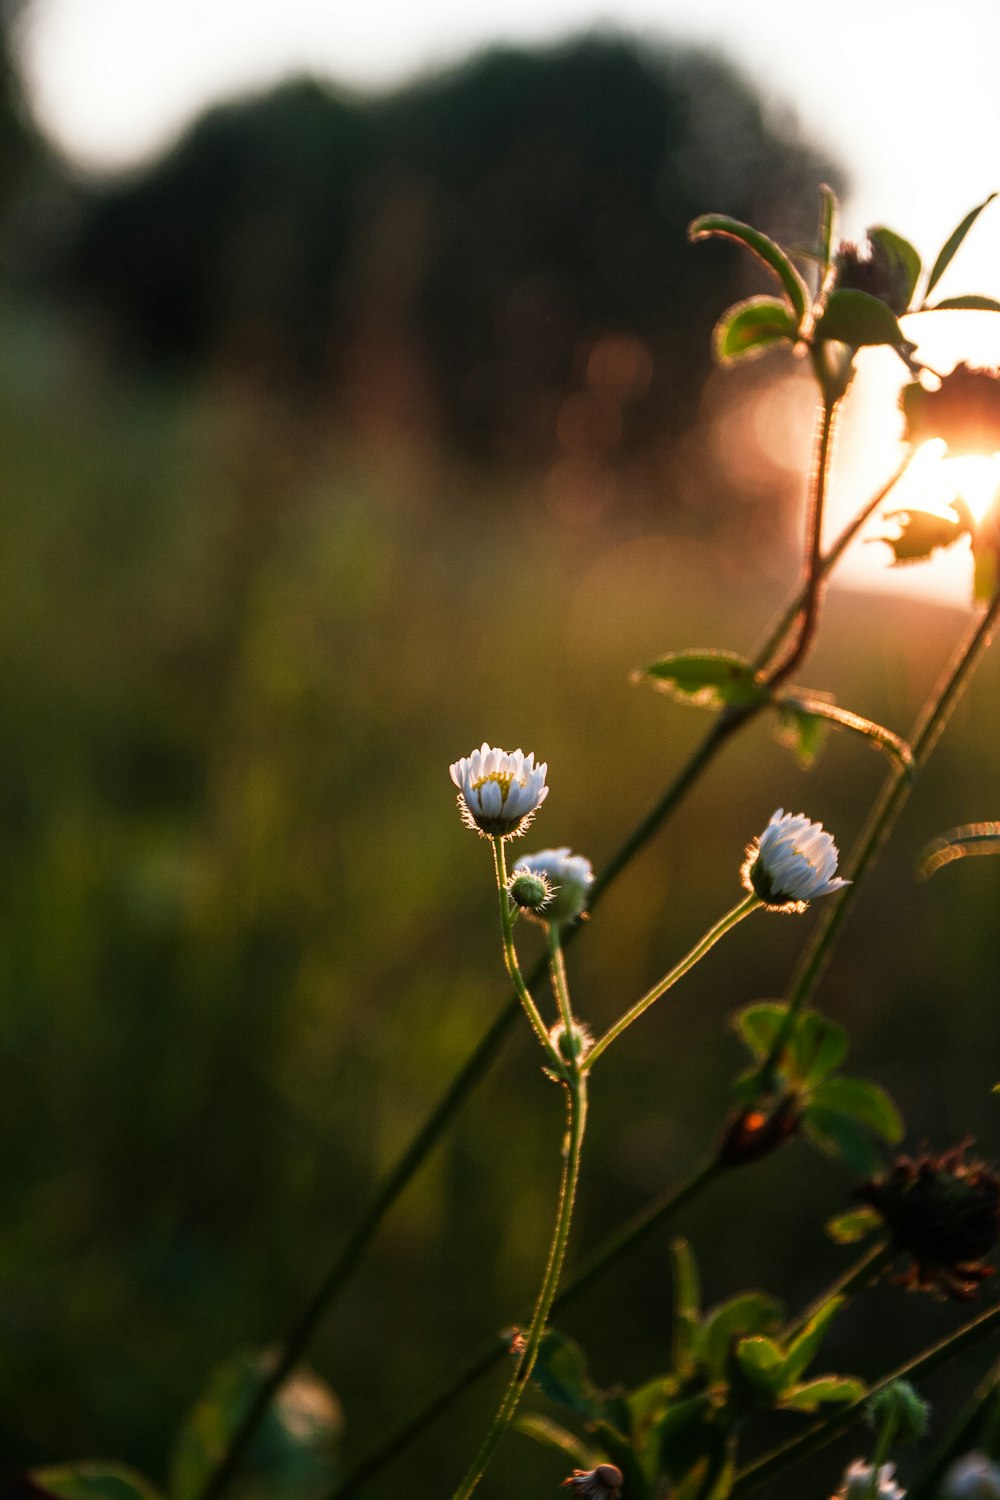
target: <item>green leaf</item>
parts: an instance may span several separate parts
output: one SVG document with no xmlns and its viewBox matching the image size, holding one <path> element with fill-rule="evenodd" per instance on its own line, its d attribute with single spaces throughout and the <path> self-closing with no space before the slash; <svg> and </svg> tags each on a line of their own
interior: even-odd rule
<svg viewBox="0 0 1000 1500">
<path fill-rule="evenodd" d="M 782 1408 L 810 1413 L 815 1412 L 820 1404 L 846 1404 L 860 1400 L 865 1396 L 867 1389 L 865 1383 L 854 1377 L 835 1375 L 825 1375 L 794 1387 L 783 1395 L 780 1404 Z"/>
<path fill-rule="evenodd" d="M 735 1355 L 738 1365 L 754 1390 L 772 1400 L 777 1397 L 786 1384 L 785 1371 L 786 1355 L 774 1340 L 761 1336 L 746 1338 L 736 1346 Z"/>
<path fill-rule="evenodd" d="M 783 1371 L 783 1380 L 786 1387 L 798 1381 L 817 1353 L 829 1326 L 844 1304 L 844 1297 L 832 1297 L 817 1310 L 803 1329 L 788 1346 Z"/>
<path fill-rule="evenodd" d="M 896 1104 L 886 1090 L 876 1083 L 856 1078 L 837 1077 L 820 1084 L 812 1093 L 811 1104 L 823 1109 L 832 1110 L 865 1125 L 891 1144 L 898 1144 L 904 1133 L 904 1122 Z"/>
<path fill-rule="evenodd" d="M 751 1291 L 734 1297 L 723 1303 L 706 1315 L 702 1328 L 700 1342 L 700 1361 L 712 1381 L 726 1381 L 728 1366 L 734 1343 L 741 1337 L 776 1333 L 783 1317 L 782 1304 L 773 1297 L 761 1292 Z"/>
<path fill-rule="evenodd" d="M 909 773 L 913 770 L 913 755 L 908 743 L 892 731 L 863 716 L 840 707 L 824 696 L 811 694 L 797 689 L 794 695 L 790 694 L 779 699 L 781 707 L 791 704 L 801 713 L 808 713 L 828 721 L 838 727 L 863 736 L 872 747 L 887 755 L 890 760 Z"/>
<path fill-rule="evenodd" d="M 876 1209 L 868 1205 L 863 1205 L 846 1211 L 831 1218 L 826 1225 L 826 1232 L 836 1243 L 843 1244 L 857 1243 L 882 1226 L 884 1221 Z"/>
<path fill-rule="evenodd" d="M 590 1470 L 602 1461 L 600 1456 L 564 1427 L 541 1414 L 531 1413 L 516 1417 L 515 1425 L 522 1433 L 539 1443 L 556 1449 L 565 1454 L 569 1460 L 582 1469 Z"/>
<path fill-rule="evenodd" d="M 731 307 L 716 324 L 713 336 L 713 345 L 716 359 L 722 364 L 729 364 L 739 359 L 758 357 L 779 342 L 794 343 L 798 336 L 798 327 L 785 302 L 775 298 L 762 296 L 748 299 Z"/>
<path fill-rule="evenodd" d="M 654 1428 L 659 1444 L 659 1467 L 668 1478 L 677 1484 L 711 1452 L 719 1450 L 723 1437 L 718 1420 L 717 1410 L 711 1398 L 704 1393 L 672 1405 Z"/>
<path fill-rule="evenodd" d="M 699 1326 L 700 1304 L 700 1286 L 697 1265 L 688 1242 L 681 1237 L 671 1242 L 673 1277 L 673 1368 L 679 1373 L 687 1373 L 692 1367 Z"/>
<path fill-rule="evenodd" d="M 765 701 L 768 696 L 767 690 L 758 682 L 752 664 L 744 658 L 734 653 L 718 651 L 672 654 L 661 658 L 635 675 L 651 679 L 654 685 L 679 701 L 717 710 L 725 706 L 743 706 Z"/>
<path fill-rule="evenodd" d="M 879 1171 L 884 1165 L 883 1159 L 864 1127 L 854 1119 L 810 1103 L 805 1109 L 802 1118 L 802 1132 L 809 1141 L 825 1154 L 843 1162 L 857 1175 L 868 1176 Z"/>
<path fill-rule="evenodd" d="M 921 270 L 921 258 L 912 244 L 904 238 L 886 227 L 878 226 L 868 230 L 869 241 L 882 251 L 890 266 L 890 276 L 898 276 L 900 295 L 900 307 L 909 308 Z"/>
<path fill-rule="evenodd" d="M 124 1465 L 102 1462 L 70 1462 L 70 1463 L 33 1470 L 28 1477 L 34 1488 L 60 1500 L 159 1500 L 159 1492 L 144 1476 Z"/>
<path fill-rule="evenodd" d="M 949 548 L 970 530 L 966 517 L 958 514 L 947 516 L 921 510 L 901 509 L 886 513 L 885 521 L 898 523 L 898 534 L 894 536 L 881 536 L 870 540 L 885 543 L 893 550 L 895 565 L 904 565 L 928 560 L 936 550 Z"/>
<path fill-rule="evenodd" d="M 925 297 L 929 297 L 938 282 L 980 214 L 997 195 L 993 192 L 980 204 L 968 213 L 945 243 L 934 264 L 929 276 Z"/>
<path fill-rule="evenodd" d="M 929 844 L 921 854 L 918 869 L 919 878 L 926 879 L 948 864 L 965 857 L 1000 854 L 1000 823 L 966 824 L 951 830 Z"/>
<path fill-rule="evenodd" d="M 824 311 L 816 327 L 815 337 L 818 342 L 835 340 L 856 348 L 867 346 L 888 345 L 899 351 L 909 352 L 913 346 L 905 337 L 895 316 L 885 302 L 863 291 L 847 288 L 837 288 L 830 294 Z"/>
<path fill-rule="evenodd" d="M 790 1045 L 791 1067 L 795 1080 L 810 1089 L 836 1071 L 842 1063 L 848 1051 L 848 1037 L 845 1029 L 814 1010 L 805 1010 L 797 1019 Z"/>
<path fill-rule="evenodd" d="M 925 306 L 921 311 L 932 312 L 942 310 L 974 310 L 1000 312 L 1000 301 L 985 295 L 969 294 L 943 299 L 932 306 Z"/>
<path fill-rule="evenodd" d="M 532 1379 L 549 1399 L 588 1420 L 597 1420 L 603 1414 L 603 1403 L 599 1392 L 595 1389 L 590 1380 L 583 1351 L 575 1342 L 553 1329 L 544 1332 L 533 1373 Z"/>
<path fill-rule="evenodd" d="M 779 743 L 792 750 L 800 766 L 805 770 L 811 767 L 825 740 L 829 725 L 823 717 L 804 708 L 800 702 L 785 698 L 777 704 L 777 717 L 776 736 Z"/>
<path fill-rule="evenodd" d="M 724 215 L 715 214 L 702 216 L 694 220 L 688 228 L 688 236 L 691 241 L 717 236 L 732 240 L 744 246 L 779 280 L 800 323 L 810 303 L 809 288 L 783 249 L 763 233 L 739 221 Z"/>
<path fill-rule="evenodd" d="M 318 1500 L 335 1485 L 338 1475 L 337 1455 L 342 1427 L 341 1408 L 332 1391 L 314 1375 L 302 1369 L 283 1383 L 251 1444 L 243 1464 L 241 1496 L 264 1497 L 268 1500 Z M 172 1500 L 195 1500 L 228 1447 L 253 1398 L 274 1362 L 271 1353 L 238 1356 L 217 1369 L 181 1430 L 173 1457 L 171 1492 Z"/>
<path fill-rule="evenodd" d="M 762 1062 L 768 1058 L 779 1034 L 789 1008 L 783 1002 L 766 1001 L 755 1003 L 741 1010 L 732 1017 L 732 1023 L 754 1057 Z"/>
</svg>

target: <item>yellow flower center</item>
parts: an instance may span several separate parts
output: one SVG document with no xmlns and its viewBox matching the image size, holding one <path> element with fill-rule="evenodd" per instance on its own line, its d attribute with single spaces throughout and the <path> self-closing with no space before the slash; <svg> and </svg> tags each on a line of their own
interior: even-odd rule
<svg viewBox="0 0 1000 1500">
<path fill-rule="evenodd" d="M 488 782 L 495 782 L 501 787 L 502 802 L 506 802 L 510 787 L 514 779 L 513 773 L 509 772 L 504 773 L 495 772 L 472 783 L 472 790 L 477 791 Z"/>
</svg>

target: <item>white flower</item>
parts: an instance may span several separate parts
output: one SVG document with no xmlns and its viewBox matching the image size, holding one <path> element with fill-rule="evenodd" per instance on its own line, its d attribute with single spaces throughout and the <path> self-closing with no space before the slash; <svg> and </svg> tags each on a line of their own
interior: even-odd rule
<svg viewBox="0 0 1000 1500">
<path fill-rule="evenodd" d="M 563 1481 L 561 1486 L 573 1490 L 585 1500 L 619 1500 L 624 1479 L 622 1473 L 615 1465 L 602 1464 L 590 1471 L 574 1470 L 573 1476 Z"/>
<path fill-rule="evenodd" d="M 982 1452 L 970 1452 L 958 1460 L 948 1469 L 942 1484 L 941 1493 L 945 1500 L 1000 1500 L 1000 1467 Z"/>
<path fill-rule="evenodd" d="M 513 875 L 528 874 L 542 877 L 551 888 L 552 896 L 540 917 L 546 923 L 565 924 L 580 916 L 586 908 L 594 878 L 591 862 L 581 855 L 572 855 L 568 846 L 556 849 L 544 850 L 518 859 Z"/>
<path fill-rule="evenodd" d="M 508 837 L 523 831 L 531 821 L 535 812 L 549 793 L 545 782 L 547 763 L 535 766 L 533 753 L 525 756 L 520 749 L 509 754 L 484 742 L 480 748 L 450 766 L 451 779 L 459 790 L 459 806 L 465 825 L 487 836 Z"/>
<path fill-rule="evenodd" d="M 832 893 L 851 882 L 835 876 L 839 851 L 830 834 L 824 831 L 821 823 L 813 823 L 804 814 L 787 814 L 778 808 L 761 835 L 749 846 L 741 874 L 745 888 L 755 893 L 772 909 L 801 912 L 812 899 Z"/>
<path fill-rule="evenodd" d="M 841 1487 L 833 1500 L 868 1500 L 872 1493 L 873 1470 L 871 1465 L 858 1458 L 846 1470 Z M 893 1480 L 894 1464 L 889 1463 L 879 1466 L 873 1500 L 904 1500 L 905 1492 Z"/>
</svg>

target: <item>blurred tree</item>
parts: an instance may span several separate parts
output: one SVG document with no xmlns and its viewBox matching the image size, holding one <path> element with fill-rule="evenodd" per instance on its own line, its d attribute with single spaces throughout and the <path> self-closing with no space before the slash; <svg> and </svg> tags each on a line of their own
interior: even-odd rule
<svg viewBox="0 0 1000 1500">
<path fill-rule="evenodd" d="M 749 85 L 727 65 L 700 52 L 650 52 L 627 40 L 591 36 L 544 52 L 497 50 L 383 101 L 351 99 L 313 81 L 292 81 L 266 96 L 210 111 L 166 159 L 137 180 L 90 192 L 70 279 L 77 290 L 110 314 L 118 349 L 160 363 L 219 358 L 248 377 L 298 381 L 334 396 L 351 421 L 388 428 L 420 425 L 468 457 L 520 466 L 551 457 L 558 439 L 569 452 L 600 453 L 623 443 L 634 448 L 689 421 L 708 367 L 708 334 L 714 310 L 742 291 L 743 268 L 724 246 L 689 252 L 684 226 L 705 205 L 806 237 L 816 182 L 838 176 L 784 124 L 769 119 Z"/>
</svg>

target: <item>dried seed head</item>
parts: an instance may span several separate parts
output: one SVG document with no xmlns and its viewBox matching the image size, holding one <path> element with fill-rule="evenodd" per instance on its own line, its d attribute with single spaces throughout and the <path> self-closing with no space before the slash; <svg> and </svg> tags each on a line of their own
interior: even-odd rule
<svg viewBox="0 0 1000 1500">
<path fill-rule="evenodd" d="M 906 422 L 906 438 L 912 445 L 934 439 L 944 440 L 951 454 L 974 453 L 990 454 L 1000 449 L 1000 372 L 988 369 L 974 369 L 961 362 L 947 375 L 943 377 L 939 389 L 932 391 L 915 382 L 903 388 L 900 403 Z"/>
<path fill-rule="evenodd" d="M 899 1156 L 887 1173 L 863 1183 L 854 1195 L 880 1212 L 890 1231 L 893 1250 L 910 1256 L 912 1263 L 899 1280 L 910 1288 L 972 1301 L 980 1283 L 994 1272 L 982 1262 L 1000 1242 L 1000 1177 L 990 1165 L 966 1156 L 969 1141 L 958 1146 L 938 1155 Z"/>
</svg>

